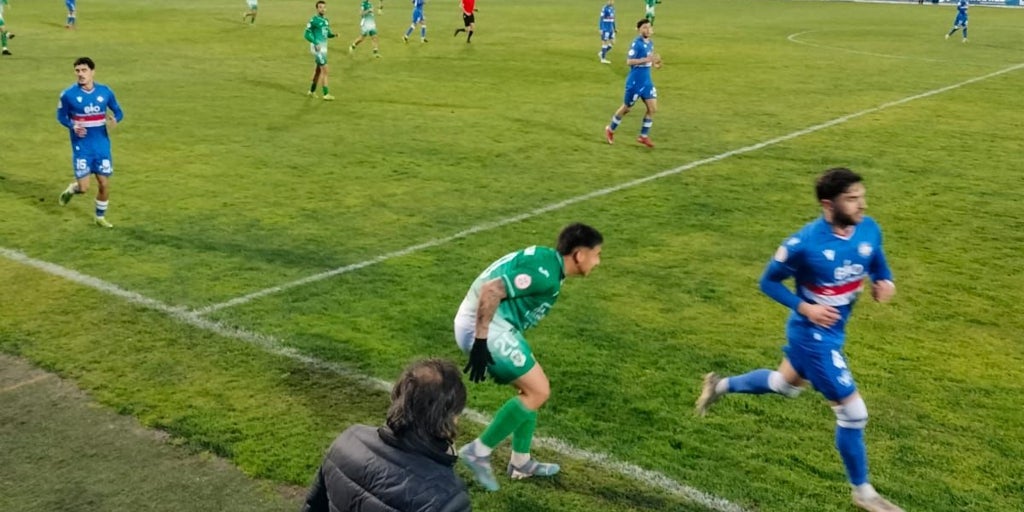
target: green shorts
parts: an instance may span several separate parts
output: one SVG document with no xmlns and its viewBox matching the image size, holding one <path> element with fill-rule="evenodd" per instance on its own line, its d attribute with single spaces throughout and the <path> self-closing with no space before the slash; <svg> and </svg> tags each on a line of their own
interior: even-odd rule
<svg viewBox="0 0 1024 512">
<path fill-rule="evenodd" d="M 326 44 L 320 44 L 320 51 L 315 51 L 315 45 L 310 44 L 310 51 L 314 58 L 315 62 L 317 66 L 323 66 L 327 65 L 327 48 Z"/>
<path fill-rule="evenodd" d="M 379 35 L 376 29 L 369 29 L 371 30 L 362 31 L 361 34 L 364 37 L 371 37 Z"/>
<path fill-rule="evenodd" d="M 498 384 L 508 384 L 525 375 L 536 365 L 536 361 L 528 344 L 522 334 L 515 330 L 509 330 L 497 336 L 490 336 L 488 340 L 488 348 L 494 360 L 494 364 L 488 367 L 488 371 Z"/>
</svg>

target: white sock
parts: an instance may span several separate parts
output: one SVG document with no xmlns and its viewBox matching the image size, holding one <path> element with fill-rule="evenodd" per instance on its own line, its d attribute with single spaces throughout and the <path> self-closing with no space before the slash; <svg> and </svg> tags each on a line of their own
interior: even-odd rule
<svg viewBox="0 0 1024 512">
<path fill-rule="evenodd" d="M 878 494 L 877 492 L 870 483 L 866 483 L 854 486 L 853 487 L 854 491 L 857 495 L 861 497 L 866 498 L 874 496 Z"/>
<path fill-rule="evenodd" d="M 470 451 L 476 456 L 481 457 L 489 457 L 494 449 L 488 447 L 480 441 L 479 437 L 471 443 Z"/>
<path fill-rule="evenodd" d="M 716 394 L 724 394 L 728 392 L 729 387 L 728 378 L 722 378 L 717 384 L 715 390 Z"/>
<path fill-rule="evenodd" d="M 520 453 L 513 451 L 511 455 L 511 462 L 513 466 L 521 468 L 530 460 L 531 456 L 529 453 Z"/>
</svg>

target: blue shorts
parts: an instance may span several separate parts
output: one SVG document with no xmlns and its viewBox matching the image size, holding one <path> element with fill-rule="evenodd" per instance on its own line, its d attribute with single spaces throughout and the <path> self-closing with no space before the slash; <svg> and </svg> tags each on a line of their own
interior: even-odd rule
<svg viewBox="0 0 1024 512">
<path fill-rule="evenodd" d="M 76 179 L 81 179 L 86 177 L 91 174 L 96 174 L 109 177 L 113 174 L 112 159 L 109 153 L 91 153 L 79 152 L 73 154 L 72 162 L 74 174 Z"/>
<path fill-rule="evenodd" d="M 418 23 L 425 22 L 424 14 L 422 9 L 414 9 L 412 13 L 412 24 Z"/>
<path fill-rule="evenodd" d="M 789 361 L 800 376 L 811 383 L 825 398 L 831 401 L 838 402 L 850 396 L 857 391 L 856 383 L 851 372 L 848 367 L 841 345 L 824 340 L 811 340 L 795 343 L 791 340 L 783 349 Z"/>
<path fill-rule="evenodd" d="M 73 12 L 76 10 L 75 5 L 76 0 L 66 0 L 65 3 L 66 7 L 69 12 Z"/>
<path fill-rule="evenodd" d="M 624 96 L 623 102 L 627 107 L 632 107 L 638 99 L 646 100 L 657 98 L 656 89 L 653 82 L 647 81 L 649 82 L 637 83 L 627 83 Z"/>
<path fill-rule="evenodd" d="M 959 15 L 957 15 L 954 22 L 954 26 L 959 27 L 967 26 L 968 22 L 968 20 L 967 16 Z"/>
<path fill-rule="evenodd" d="M 604 41 L 613 41 L 615 37 L 615 35 L 614 31 L 603 31 L 602 29 L 601 36 L 601 40 Z"/>
</svg>

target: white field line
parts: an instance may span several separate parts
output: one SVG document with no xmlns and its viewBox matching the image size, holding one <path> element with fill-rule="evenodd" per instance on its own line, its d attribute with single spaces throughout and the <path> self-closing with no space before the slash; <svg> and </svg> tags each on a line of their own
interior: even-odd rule
<svg viewBox="0 0 1024 512">
<path fill-rule="evenodd" d="M 918 57 L 884 54 L 862 51 L 808 42 L 798 38 L 806 34 L 822 32 L 826 30 L 809 30 L 803 32 L 795 33 L 786 37 L 791 42 L 817 48 L 863 55 L 886 58 L 912 60 L 917 60 L 931 62 L 946 62 L 942 60 Z"/>
<path fill-rule="evenodd" d="M 355 380 L 365 387 L 389 393 L 393 386 L 390 382 L 362 374 L 335 362 L 325 361 L 306 355 L 295 349 L 284 345 L 274 337 L 202 318 L 199 314 L 182 307 L 172 306 L 99 279 L 56 264 L 33 258 L 15 250 L 0 247 L 0 255 L 7 259 L 123 299 L 130 303 L 164 313 L 178 321 L 196 328 L 254 345 L 271 354 L 291 359 L 307 366 Z M 576 459 L 588 462 L 605 470 L 632 478 L 649 487 L 659 489 L 683 498 L 712 510 L 723 512 L 747 512 L 742 508 L 728 501 L 675 481 L 661 473 L 617 460 L 609 455 L 577 448 L 560 439 L 539 437 L 534 439 L 537 445 Z M 490 423 L 491 417 L 471 409 L 465 409 L 463 417 L 484 425 Z"/>
<path fill-rule="evenodd" d="M 283 284 L 254 292 L 220 303 L 196 309 L 195 315 L 205 315 L 222 309 L 247 303 L 259 298 L 356 270 L 392 259 L 437 246 L 478 233 L 494 229 L 567 207 L 571 205 L 681 173 L 694 168 L 771 146 L 842 124 L 857 118 L 893 107 L 953 90 L 971 84 L 1024 68 L 1024 63 L 1019 63 L 994 72 L 950 85 L 882 104 L 865 110 L 846 115 L 787 134 L 695 161 L 651 175 L 573 197 L 514 216 L 480 224 L 448 236 L 431 240 L 399 250 L 383 254 L 361 262 L 340 267 Z"/>
</svg>

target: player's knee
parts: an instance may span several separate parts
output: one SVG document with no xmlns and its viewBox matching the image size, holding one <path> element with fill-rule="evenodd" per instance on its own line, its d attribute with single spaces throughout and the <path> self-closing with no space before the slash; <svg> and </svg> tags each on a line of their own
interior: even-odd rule
<svg viewBox="0 0 1024 512">
<path fill-rule="evenodd" d="M 857 398 L 849 402 L 832 407 L 837 417 L 837 423 L 840 427 L 854 429 L 864 429 L 868 422 L 868 413 L 865 402 L 859 395 Z"/>
<path fill-rule="evenodd" d="M 792 385 L 788 383 L 781 373 L 777 371 L 773 371 L 768 378 L 769 386 L 774 392 L 790 398 L 795 398 L 803 391 L 802 387 Z"/>
</svg>

